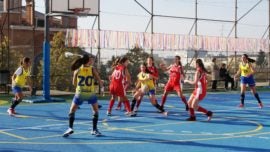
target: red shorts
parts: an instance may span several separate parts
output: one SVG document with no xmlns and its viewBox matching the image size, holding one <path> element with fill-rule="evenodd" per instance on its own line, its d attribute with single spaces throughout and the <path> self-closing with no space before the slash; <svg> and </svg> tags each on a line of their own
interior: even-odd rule
<svg viewBox="0 0 270 152">
<path fill-rule="evenodd" d="M 206 91 L 202 91 L 199 89 L 195 89 L 192 94 L 193 94 L 194 98 L 198 98 L 200 100 L 204 99 L 204 98 L 206 95 Z"/>
<path fill-rule="evenodd" d="M 181 86 L 179 82 L 177 83 L 176 83 L 169 81 L 166 85 L 164 89 L 165 91 L 170 92 L 168 91 L 173 91 L 174 90 L 178 92 L 179 91 L 181 91 Z"/>
<path fill-rule="evenodd" d="M 126 96 L 126 92 L 124 88 L 124 86 L 118 85 L 110 85 L 109 90 L 111 94 L 112 95 L 113 95 L 117 96 L 122 97 Z"/>
</svg>

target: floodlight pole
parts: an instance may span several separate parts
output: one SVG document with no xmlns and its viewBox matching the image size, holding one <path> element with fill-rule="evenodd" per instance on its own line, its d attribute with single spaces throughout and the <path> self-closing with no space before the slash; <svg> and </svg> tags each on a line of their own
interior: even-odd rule
<svg viewBox="0 0 270 152">
<path fill-rule="evenodd" d="M 45 0 L 45 14 L 44 18 L 45 22 L 44 33 L 43 53 L 43 87 L 43 95 L 45 99 L 46 100 L 50 100 L 50 50 L 49 33 L 49 0 Z"/>
</svg>

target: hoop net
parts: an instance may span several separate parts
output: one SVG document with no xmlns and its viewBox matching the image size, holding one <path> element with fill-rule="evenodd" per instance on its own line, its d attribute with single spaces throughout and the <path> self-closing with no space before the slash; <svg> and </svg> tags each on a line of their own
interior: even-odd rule
<svg viewBox="0 0 270 152">
<path fill-rule="evenodd" d="M 89 13 L 91 9 L 92 8 L 73 8 L 75 9 L 70 9 L 70 11 L 73 11 L 75 15 L 80 16 L 84 16 L 88 14 L 89 14 Z"/>
</svg>

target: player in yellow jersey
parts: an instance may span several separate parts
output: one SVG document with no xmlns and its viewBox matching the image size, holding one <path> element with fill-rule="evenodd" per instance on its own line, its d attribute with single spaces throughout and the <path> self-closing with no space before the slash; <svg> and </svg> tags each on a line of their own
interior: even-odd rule
<svg viewBox="0 0 270 152">
<path fill-rule="evenodd" d="M 146 67 L 146 64 L 142 64 L 140 67 L 141 71 L 138 75 L 137 74 L 138 80 L 135 93 L 134 94 L 131 106 L 131 110 L 137 112 L 138 109 L 134 110 L 135 105 L 137 101 L 141 100 L 143 98 L 144 94 L 148 94 L 152 105 L 158 109 L 161 112 L 165 115 L 167 115 L 167 111 L 166 113 L 163 108 L 158 104 L 155 95 L 155 87 L 153 79 L 153 75 L 148 70 Z"/>
<path fill-rule="evenodd" d="M 97 126 L 99 113 L 98 115 L 98 106 L 97 97 L 95 93 L 94 82 L 95 78 L 96 79 L 102 87 L 103 83 L 103 80 L 101 80 L 99 75 L 95 68 L 91 65 L 94 63 L 94 56 L 84 55 L 82 56 L 84 57 L 77 59 L 72 65 L 70 70 L 74 71 L 73 78 L 73 85 L 76 86 L 76 92 L 71 105 L 69 113 L 69 127 L 65 133 L 64 132 L 63 137 L 67 137 L 74 132 L 73 129 L 73 125 L 75 118 L 75 113 L 79 105 L 80 105 L 85 101 L 92 105 L 93 115 L 92 119 L 93 127 L 91 134 L 96 136 L 100 136 L 101 134 L 98 130 Z"/>
<path fill-rule="evenodd" d="M 263 105 L 261 101 L 257 92 L 256 91 L 256 87 L 255 89 L 256 84 L 253 76 L 255 72 L 255 70 L 252 65 L 252 64 L 256 61 L 250 58 L 249 58 L 247 54 L 243 54 L 242 57 L 242 61 L 239 66 L 239 69 L 235 75 L 234 77 L 235 81 L 240 74 L 241 88 L 241 96 L 240 98 L 241 102 L 239 106 L 241 108 L 245 107 L 244 106 L 245 93 L 246 89 L 246 85 L 248 84 L 251 90 L 251 91 L 257 100 L 260 108 L 263 108 Z"/>
<path fill-rule="evenodd" d="M 12 104 L 8 110 L 7 111 L 10 116 L 14 116 L 16 114 L 15 109 L 15 108 L 22 100 L 24 95 L 23 94 L 22 89 L 26 84 L 27 82 L 29 85 L 29 89 L 32 93 L 32 87 L 30 82 L 31 82 L 29 78 L 30 72 L 30 67 L 31 63 L 30 58 L 26 57 L 25 56 L 21 62 L 21 65 L 15 72 L 12 77 L 12 90 L 15 95 L 14 100 L 13 98 Z"/>
</svg>

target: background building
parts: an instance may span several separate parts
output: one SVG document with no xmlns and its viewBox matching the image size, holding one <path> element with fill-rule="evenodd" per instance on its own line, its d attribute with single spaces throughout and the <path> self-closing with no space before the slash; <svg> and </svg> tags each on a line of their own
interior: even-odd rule
<svg viewBox="0 0 270 152">
<path fill-rule="evenodd" d="M 0 42 L 2 42 L 6 39 L 9 40 L 8 43 L 7 50 L 5 51 L 2 49 L 0 53 L 2 58 L 1 62 L 7 62 L 12 65 L 12 61 L 11 56 L 12 53 L 25 55 L 33 58 L 42 52 L 42 48 L 44 39 L 44 14 L 35 10 L 35 0 L 25 0 L 25 6 L 22 6 L 22 0 L 0 0 L 0 31 L 1 35 L 0 38 Z M 50 20 L 51 34 L 51 38 L 55 32 L 61 31 L 65 31 L 66 28 L 77 28 L 77 17 L 51 17 Z M 9 64 L 8 69 L 12 70 Z M 7 67 L 0 67 L 2 69 Z M 8 53 L 10 55 L 5 55 Z"/>
</svg>

